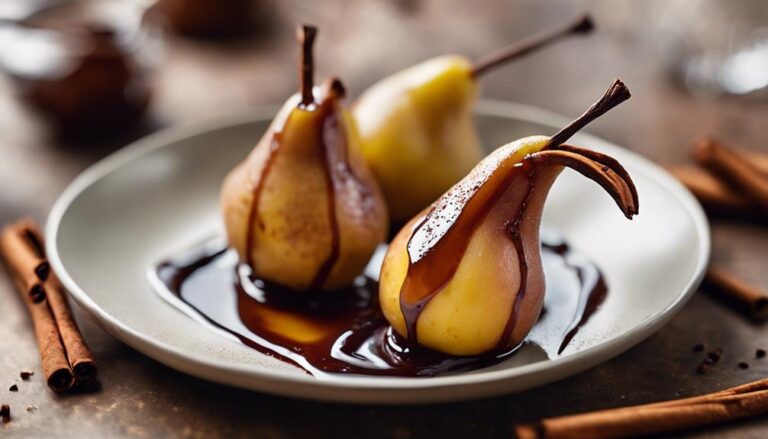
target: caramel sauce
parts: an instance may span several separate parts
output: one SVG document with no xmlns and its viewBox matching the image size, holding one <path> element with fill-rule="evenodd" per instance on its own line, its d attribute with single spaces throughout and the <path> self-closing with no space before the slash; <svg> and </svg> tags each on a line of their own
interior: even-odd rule
<svg viewBox="0 0 768 439">
<path fill-rule="evenodd" d="M 334 292 L 302 292 L 254 278 L 249 266 L 240 262 L 237 254 L 220 240 L 214 240 L 187 251 L 155 267 L 159 294 L 176 308 L 210 328 L 262 353 L 299 367 L 314 376 L 340 373 L 372 375 L 417 377 L 472 370 L 490 366 L 509 358 L 516 350 L 476 357 L 455 357 L 414 345 L 396 334 L 382 315 L 378 302 L 377 267 L 366 270 L 367 277 L 360 277 L 351 289 Z M 545 303 L 548 312 L 544 313 L 524 344 L 536 345 L 551 358 L 559 356 L 580 328 L 597 310 L 607 294 L 607 289 L 598 268 L 582 255 L 572 250 L 561 240 L 548 238 L 542 249 L 542 258 L 548 281 Z M 386 249 L 382 246 L 372 260 L 377 261 Z"/>
</svg>

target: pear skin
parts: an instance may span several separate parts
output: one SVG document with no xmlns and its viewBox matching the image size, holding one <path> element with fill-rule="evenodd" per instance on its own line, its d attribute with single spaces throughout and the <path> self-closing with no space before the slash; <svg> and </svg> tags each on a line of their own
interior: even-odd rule
<svg viewBox="0 0 768 439">
<path fill-rule="evenodd" d="M 457 56 L 444 56 L 427 61 L 386 78 L 366 91 L 357 101 L 352 109 L 361 134 L 360 151 L 381 184 L 393 220 L 404 222 L 428 205 L 464 176 L 482 158 L 482 148 L 474 124 L 474 105 L 477 95 L 477 84 L 471 76 L 470 60 Z"/>
</svg>

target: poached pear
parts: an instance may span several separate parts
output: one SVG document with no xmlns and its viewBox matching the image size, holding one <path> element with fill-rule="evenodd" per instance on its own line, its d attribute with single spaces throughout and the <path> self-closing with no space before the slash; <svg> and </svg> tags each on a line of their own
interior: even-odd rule
<svg viewBox="0 0 768 439">
<path fill-rule="evenodd" d="M 624 84 L 617 80 L 603 97 L 579 118 L 553 136 L 526 137 L 500 147 L 484 159 L 464 178 L 401 229 L 387 250 L 381 273 L 379 294 L 383 313 L 396 332 L 410 341 L 441 352 L 462 356 L 509 351 L 520 344 L 538 319 L 543 303 L 545 284 L 540 253 L 539 229 L 542 211 L 549 189 L 565 166 L 570 167 L 600 184 L 614 199 L 626 217 L 630 219 L 639 212 L 637 193 L 630 176 L 616 160 L 604 154 L 564 144 L 567 139 L 589 122 L 630 96 Z"/>
<path fill-rule="evenodd" d="M 350 286 L 366 265 L 375 249 L 386 237 L 388 230 L 387 209 L 378 185 L 359 154 L 357 145 L 359 138 L 354 121 L 343 105 L 344 90 L 340 80 L 331 78 L 318 88 L 313 87 L 312 46 L 316 29 L 306 26 L 299 29 L 299 38 L 303 46 L 300 62 L 301 93 L 291 97 L 276 116 L 268 130 L 247 158 L 226 176 L 221 192 L 221 205 L 229 244 L 236 249 L 242 261 L 250 266 L 254 277 L 274 282 L 298 290 L 332 290 Z"/>
<path fill-rule="evenodd" d="M 474 106 L 478 92 L 477 79 L 492 68 L 510 60 L 532 52 L 568 35 L 588 33 L 593 27 L 590 17 L 583 16 L 555 29 L 534 35 L 475 63 L 462 56 L 451 55 L 434 58 L 387 77 L 371 87 L 360 96 L 353 107 L 353 113 L 361 133 L 360 147 L 364 158 L 376 176 L 383 190 L 393 222 L 404 222 L 427 206 L 461 178 L 481 159 L 483 152 L 474 122 Z"/>
</svg>

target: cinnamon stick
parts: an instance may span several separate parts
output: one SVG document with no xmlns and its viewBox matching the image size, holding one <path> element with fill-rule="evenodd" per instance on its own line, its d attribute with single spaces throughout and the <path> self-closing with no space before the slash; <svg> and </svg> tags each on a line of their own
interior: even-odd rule
<svg viewBox="0 0 768 439">
<path fill-rule="evenodd" d="M 768 177 L 755 164 L 750 161 L 748 156 L 710 138 L 706 138 L 699 141 L 695 146 L 693 156 L 696 161 L 734 186 L 741 190 L 763 209 L 768 210 Z"/>
<path fill-rule="evenodd" d="M 768 319 L 768 292 L 765 291 L 735 276 L 729 272 L 717 266 L 711 266 L 706 274 L 705 281 L 716 292 L 736 305 L 743 310 L 753 319 L 757 321 L 762 321 Z"/>
<path fill-rule="evenodd" d="M 85 385 L 95 382 L 97 375 L 97 369 L 95 359 L 92 353 L 85 343 L 80 331 L 71 313 L 63 287 L 53 272 L 44 285 L 51 311 L 55 319 L 77 385 Z"/>
<path fill-rule="evenodd" d="M 750 162 L 764 174 L 768 177 L 768 154 L 752 151 L 737 149 L 740 153 L 747 157 Z"/>
<path fill-rule="evenodd" d="M 36 301 L 43 300 L 43 292 L 40 284 L 48 278 L 50 271 L 50 265 L 46 259 L 41 244 L 32 232 L 34 224 L 31 220 L 25 219 L 5 228 L 0 238 L 0 251 L 7 256 L 7 262 L 10 272 L 20 274 L 24 273 L 22 279 L 24 291 Z"/>
<path fill-rule="evenodd" d="M 95 359 L 86 344 L 72 316 L 63 287 L 54 273 L 48 272 L 44 282 L 36 284 L 42 294 L 42 299 L 37 300 L 29 294 L 23 294 L 35 327 L 44 371 L 50 387 L 55 391 L 60 392 L 66 390 L 72 386 L 74 380 L 76 384 L 88 384 L 95 381 L 97 371 Z M 5 235 L 22 234 L 28 242 L 36 244 L 20 247 L 0 248 L 4 260 L 9 261 L 28 259 L 30 253 L 44 258 L 42 233 L 32 221 L 24 220 L 6 228 L 2 236 L 3 240 L 12 240 Z M 20 291 L 26 291 L 26 279 L 30 277 L 30 266 L 8 262 L 8 268 Z"/>
<path fill-rule="evenodd" d="M 669 172 L 678 179 L 685 187 L 689 189 L 707 211 L 712 213 L 746 217 L 765 216 L 759 206 L 748 197 L 735 191 L 732 187 L 705 169 L 689 166 L 670 167 Z"/>
<path fill-rule="evenodd" d="M 57 325 L 75 380 L 77 385 L 89 384 L 95 381 L 97 373 L 95 358 L 87 346 L 77 325 L 72 315 L 63 286 L 52 271 L 43 286 L 50 308 Z M 42 244 L 44 239 L 40 229 L 33 223 L 29 223 L 27 227 L 26 233 L 35 241 Z"/>
<path fill-rule="evenodd" d="M 73 386 L 73 374 L 55 321 L 44 296 L 42 300 L 36 301 L 26 292 L 26 285 L 22 278 L 13 273 L 10 264 L 7 264 L 8 270 L 18 289 L 24 303 L 28 310 L 32 321 L 41 358 L 42 370 L 49 387 L 57 393 L 66 391 Z M 7 263 L 8 259 L 3 252 L 4 259 Z"/>
<path fill-rule="evenodd" d="M 516 434 L 519 439 L 540 438 L 562 439 L 587 437 L 594 438 L 615 438 L 667 433 L 722 423 L 757 415 L 768 413 L 768 378 L 714 393 L 695 397 L 650 404 L 545 419 L 533 424 L 516 426 Z"/>
</svg>

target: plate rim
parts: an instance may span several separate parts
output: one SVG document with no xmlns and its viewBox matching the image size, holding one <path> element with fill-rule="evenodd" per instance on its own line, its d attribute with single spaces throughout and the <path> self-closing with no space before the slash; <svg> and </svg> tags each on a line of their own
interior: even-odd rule
<svg viewBox="0 0 768 439">
<path fill-rule="evenodd" d="M 635 327 L 599 344 L 560 358 L 499 370 L 425 378 L 379 377 L 338 375 L 319 378 L 287 370 L 255 368 L 251 365 L 231 364 L 192 352 L 183 351 L 174 346 L 132 329 L 100 307 L 71 277 L 59 256 L 58 241 L 59 226 L 69 207 L 81 193 L 104 177 L 134 160 L 182 139 L 198 136 L 214 130 L 250 123 L 271 120 L 277 107 L 272 105 L 200 122 L 187 123 L 164 129 L 131 143 L 88 167 L 71 182 L 54 203 L 46 224 L 46 249 L 51 265 L 70 294 L 98 325 L 119 340 L 147 356 L 177 370 L 208 380 L 244 388 L 277 394 L 298 396 L 298 393 L 254 383 L 255 378 L 288 384 L 330 389 L 337 388 L 359 391 L 401 391 L 446 388 L 502 382 L 551 369 L 556 379 L 532 380 L 531 386 L 523 386 L 520 390 L 559 380 L 595 366 L 631 348 L 661 328 L 688 302 L 702 280 L 710 257 L 711 243 L 709 224 L 701 206 L 688 190 L 661 167 L 635 152 L 588 133 L 580 133 L 581 138 L 598 148 L 617 149 L 633 157 L 635 167 L 650 177 L 681 204 L 693 222 L 700 249 L 694 272 L 683 290 L 672 303 L 654 313 Z M 534 106 L 497 100 L 479 100 L 474 114 L 516 119 L 545 125 L 562 126 L 569 122 L 568 118 Z M 339 395 L 333 398 L 302 394 L 302 398 L 344 401 L 373 400 Z M 466 399 L 470 397 L 443 397 L 425 400 L 430 402 Z M 237 377 L 249 377 L 247 384 Z M 590 357 L 598 357 L 598 361 L 590 362 Z M 416 403 L 421 401 L 404 401 L 404 403 Z M 495 394 L 508 392 L 499 389 Z"/>
</svg>

